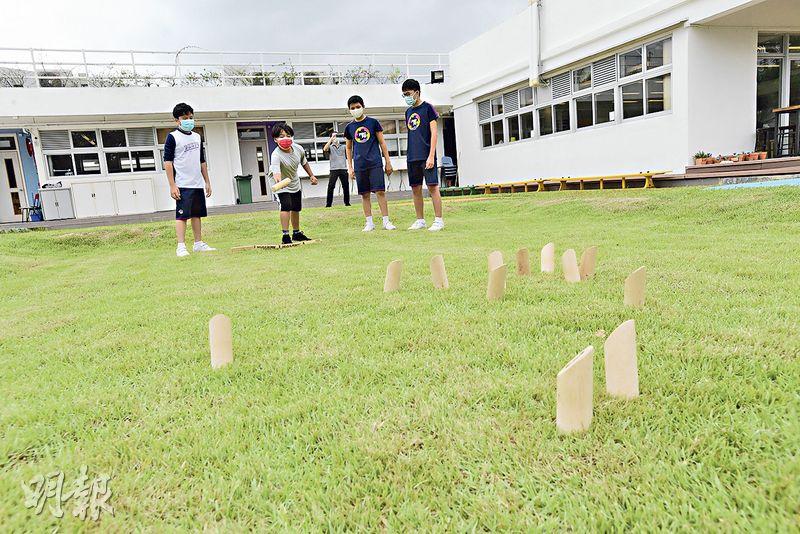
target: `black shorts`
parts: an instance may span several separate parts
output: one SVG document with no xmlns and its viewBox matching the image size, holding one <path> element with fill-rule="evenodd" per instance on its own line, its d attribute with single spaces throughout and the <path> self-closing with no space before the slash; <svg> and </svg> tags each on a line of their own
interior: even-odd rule
<svg viewBox="0 0 800 534">
<path fill-rule="evenodd" d="M 419 161 L 411 161 L 407 162 L 408 176 L 409 186 L 421 186 L 424 178 L 425 183 L 429 186 L 439 186 L 438 171 L 435 161 L 433 169 L 425 169 L 426 161 L 421 160 Z"/>
<path fill-rule="evenodd" d="M 371 168 L 363 170 L 356 170 L 355 173 L 358 191 L 359 195 L 369 194 L 371 192 L 376 192 L 385 191 L 385 187 L 384 168 L 381 166 L 376 166 Z"/>
<path fill-rule="evenodd" d="M 202 188 L 179 188 L 180 195 L 180 199 L 176 201 L 176 220 L 187 220 L 191 218 L 206 217 L 207 215 L 205 190 Z"/>
<path fill-rule="evenodd" d="M 302 209 L 302 191 L 298 191 L 293 193 L 286 192 L 278 193 L 278 197 L 280 202 L 280 211 L 285 212 L 300 212 Z"/>
</svg>

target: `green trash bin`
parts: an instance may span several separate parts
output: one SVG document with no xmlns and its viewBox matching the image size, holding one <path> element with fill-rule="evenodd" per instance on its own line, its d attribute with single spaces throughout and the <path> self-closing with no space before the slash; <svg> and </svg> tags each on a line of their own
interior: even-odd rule
<svg viewBox="0 0 800 534">
<path fill-rule="evenodd" d="M 238 204 L 248 204 L 252 203 L 252 192 L 251 185 L 252 175 L 237 175 L 235 178 L 237 186 L 238 198 Z"/>
</svg>

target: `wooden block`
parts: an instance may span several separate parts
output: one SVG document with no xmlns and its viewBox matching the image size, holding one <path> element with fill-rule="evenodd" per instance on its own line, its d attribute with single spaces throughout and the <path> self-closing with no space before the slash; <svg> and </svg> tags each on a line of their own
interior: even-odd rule
<svg viewBox="0 0 800 534">
<path fill-rule="evenodd" d="M 215 369 L 225 366 L 233 361 L 232 345 L 232 323 L 229 317 L 222 314 L 213 316 L 209 323 L 209 335 L 211 358 L 211 367 Z"/>
<path fill-rule="evenodd" d="M 284 188 L 288 186 L 291 182 L 291 178 L 286 178 L 276 183 L 272 186 L 272 191 L 275 192 Z"/>
<path fill-rule="evenodd" d="M 504 294 L 507 276 L 507 266 L 504 264 L 496 267 L 490 271 L 489 276 L 487 290 L 487 299 L 491 301 L 501 299 Z"/>
<path fill-rule="evenodd" d="M 598 248 L 597 246 L 591 246 L 584 251 L 581 258 L 579 270 L 581 280 L 586 280 L 594 275 L 595 271 Z"/>
<path fill-rule="evenodd" d="M 587 430 L 591 424 L 593 413 L 593 360 L 594 348 L 590 345 L 565 366 L 557 375 L 557 393 L 556 424 L 558 431 L 564 433 L 579 432 Z"/>
<path fill-rule="evenodd" d="M 634 271 L 626 278 L 624 286 L 624 305 L 639 308 L 644 305 L 645 297 L 646 275 L 646 268 L 643 266 Z"/>
<path fill-rule="evenodd" d="M 516 258 L 517 260 L 517 274 L 521 276 L 526 276 L 531 274 L 530 269 L 530 259 L 529 250 L 526 248 L 520 248 L 517 252 Z"/>
<path fill-rule="evenodd" d="M 607 392 L 612 396 L 627 399 L 633 399 L 639 396 L 637 353 L 635 323 L 633 319 L 624 322 L 609 335 L 604 345 L 605 372 Z"/>
<path fill-rule="evenodd" d="M 494 251 L 489 254 L 488 259 L 488 270 L 490 272 L 499 266 L 504 264 L 502 252 L 498 251 Z"/>
<path fill-rule="evenodd" d="M 438 289 L 449 289 L 449 283 L 443 257 L 442 255 L 435 255 L 430 262 L 430 267 L 433 285 Z"/>
<path fill-rule="evenodd" d="M 555 270 L 555 246 L 552 242 L 545 245 L 541 250 L 541 256 L 540 260 L 541 268 L 541 272 L 548 273 L 553 273 Z"/>
<path fill-rule="evenodd" d="M 565 279 L 570 283 L 576 283 L 581 281 L 581 277 L 579 271 L 576 254 L 574 249 L 567 249 L 562 256 L 562 267 Z"/>
<path fill-rule="evenodd" d="M 384 292 L 391 292 L 399 290 L 402 271 L 402 260 L 394 260 L 388 265 L 386 275 L 384 287 Z"/>
</svg>

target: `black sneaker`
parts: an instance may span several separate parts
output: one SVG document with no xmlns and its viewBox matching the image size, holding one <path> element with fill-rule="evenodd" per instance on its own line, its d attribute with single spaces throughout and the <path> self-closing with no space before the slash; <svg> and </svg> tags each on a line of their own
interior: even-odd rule
<svg viewBox="0 0 800 534">
<path fill-rule="evenodd" d="M 283 234 L 282 239 L 282 244 L 291 244 L 292 242 L 292 237 L 288 234 Z"/>
<path fill-rule="evenodd" d="M 292 239 L 295 241 L 299 242 L 306 241 L 310 241 L 310 239 L 301 231 L 294 231 L 292 235 Z"/>
</svg>

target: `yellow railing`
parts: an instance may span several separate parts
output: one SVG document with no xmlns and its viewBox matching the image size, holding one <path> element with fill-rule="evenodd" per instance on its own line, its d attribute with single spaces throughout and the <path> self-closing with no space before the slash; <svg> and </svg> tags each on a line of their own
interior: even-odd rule
<svg viewBox="0 0 800 534">
<path fill-rule="evenodd" d="M 505 190 L 513 192 L 545 191 L 547 185 L 558 185 L 560 190 L 566 190 L 568 184 L 579 184 L 579 189 L 583 191 L 585 183 L 599 183 L 599 188 L 604 189 L 607 182 L 620 182 L 622 189 L 628 189 L 628 180 L 637 180 L 644 179 L 644 188 L 654 188 L 653 177 L 659 175 L 666 174 L 671 171 L 646 171 L 647 172 L 610 175 L 579 177 L 563 177 L 501 183 L 488 183 L 474 186 L 484 189 L 484 194 L 501 193 Z"/>
</svg>

